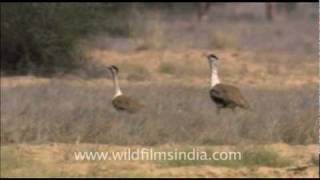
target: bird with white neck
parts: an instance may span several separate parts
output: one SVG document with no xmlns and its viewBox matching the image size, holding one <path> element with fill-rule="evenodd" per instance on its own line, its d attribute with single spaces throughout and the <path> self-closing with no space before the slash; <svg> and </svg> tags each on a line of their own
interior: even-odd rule
<svg viewBox="0 0 320 180">
<path fill-rule="evenodd" d="M 112 104 L 114 108 L 118 111 L 123 111 L 131 113 L 135 113 L 137 112 L 145 106 L 139 101 L 129 96 L 124 95 L 121 90 L 120 87 L 118 78 L 119 68 L 114 65 L 112 65 L 107 68 L 111 71 L 113 81 L 114 89 L 114 94 L 112 100 Z"/>
<path fill-rule="evenodd" d="M 230 108 L 234 111 L 236 107 L 239 107 L 245 109 L 249 109 L 249 105 L 248 103 L 243 96 L 238 88 L 232 85 L 221 83 L 218 73 L 218 65 L 219 59 L 216 55 L 212 54 L 208 54 L 207 57 L 209 65 L 210 71 L 210 89 L 209 93 L 212 100 L 216 105 L 218 115 L 220 113 L 220 109 L 226 108 Z"/>
</svg>

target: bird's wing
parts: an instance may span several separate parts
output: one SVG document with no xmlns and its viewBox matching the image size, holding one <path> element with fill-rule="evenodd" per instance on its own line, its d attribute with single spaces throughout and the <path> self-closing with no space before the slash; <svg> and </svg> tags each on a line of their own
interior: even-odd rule
<svg viewBox="0 0 320 180">
<path fill-rule="evenodd" d="M 127 109 L 129 105 L 129 100 L 125 97 L 121 95 L 122 96 L 117 96 L 119 97 L 114 98 L 112 102 L 114 106 L 118 109 L 123 110 Z"/>
<path fill-rule="evenodd" d="M 117 97 L 113 100 L 113 105 L 117 108 L 121 110 L 126 110 L 130 112 L 134 112 L 140 109 L 143 105 L 141 103 L 134 99 L 128 96 L 122 95 Z"/>
<path fill-rule="evenodd" d="M 213 87 L 210 91 L 210 95 L 212 98 L 219 99 L 225 101 L 229 101 L 230 98 L 228 97 L 228 93 L 226 93 L 226 92 L 223 88 L 217 87 Z"/>
<path fill-rule="evenodd" d="M 214 86 L 210 92 L 210 94 L 215 96 L 216 98 L 220 98 L 228 102 L 232 102 L 236 104 L 245 108 L 248 108 L 248 104 L 247 102 L 242 95 L 239 89 L 231 85 L 223 84 L 219 84 L 215 86 Z"/>
</svg>

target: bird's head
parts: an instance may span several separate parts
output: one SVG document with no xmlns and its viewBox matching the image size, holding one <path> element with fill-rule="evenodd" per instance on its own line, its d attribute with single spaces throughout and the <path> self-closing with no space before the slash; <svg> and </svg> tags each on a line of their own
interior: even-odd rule
<svg viewBox="0 0 320 180">
<path fill-rule="evenodd" d="M 218 57 L 217 56 L 213 54 L 209 54 L 208 56 L 207 54 L 208 61 L 212 63 L 213 62 L 217 62 L 218 61 Z"/>
<path fill-rule="evenodd" d="M 110 65 L 112 66 L 108 66 L 108 69 L 114 74 L 118 74 L 119 72 L 118 66 L 117 68 L 115 65 Z"/>
<path fill-rule="evenodd" d="M 211 67 L 214 66 L 216 67 L 218 61 L 218 57 L 216 55 L 212 54 L 208 54 L 206 55 L 208 60 L 209 64 Z"/>
</svg>

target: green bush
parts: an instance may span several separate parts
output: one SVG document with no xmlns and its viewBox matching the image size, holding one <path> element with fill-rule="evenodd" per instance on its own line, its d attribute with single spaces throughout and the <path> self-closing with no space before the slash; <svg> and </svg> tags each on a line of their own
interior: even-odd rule
<svg viewBox="0 0 320 180">
<path fill-rule="evenodd" d="M 161 62 L 161 64 L 159 66 L 159 72 L 167 74 L 174 74 L 176 70 L 174 64 L 170 62 Z"/>
<path fill-rule="evenodd" d="M 129 7 L 122 4 L 100 3 L 1 3 L 1 72 L 6 74 L 15 73 L 20 73 L 51 74 L 63 71 L 70 71 L 81 64 L 79 54 L 81 57 L 81 50 L 74 51 L 78 47 L 79 41 L 87 37 L 91 34 L 96 34 L 102 31 L 102 30 L 113 35 L 124 35 L 128 32 L 127 23 L 122 19 L 126 18 L 127 14 L 122 12 Z"/>
</svg>

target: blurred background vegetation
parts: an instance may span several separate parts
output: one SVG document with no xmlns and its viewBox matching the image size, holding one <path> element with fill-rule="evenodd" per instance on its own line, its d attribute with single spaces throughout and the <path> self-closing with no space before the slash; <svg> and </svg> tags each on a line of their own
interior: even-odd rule
<svg viewBox="0 0 320 180">
<path fill-rule="evenodd" d="M 145 36 L 149 39 L 137 43 L 140 45 L 135 49 L 141 50 L 152 48 L 160 48 L 167 47 L 166 41 L 174 44 L 174 41 L 167 40 L 171 38 L 164 29 L 168 26 L 159 20 L 159 14 L 166 19 L 174 20 L 178 18 L 189 20 L 196 15 L 199 21 L 207 18 L 209 9 L 211 12 L 213 21 L 220 26 L 222 21 L 227 18 L 230 21 L 237 21 L 243 19 L 254 21 L 272 21 L 274 18 L 274 10 L 280 11 L 290 16 L 299 9 L 297 3 L 287 4 L 283 3 L 275 4 L 266 3 L 262 4 L 259 10 L 255 10 L 256 7 L 252 7 L 251 12 L 247 12 L 237 13 L 236 9 L 230 9 L 234 13 L 222 13 L 222 11 L 227 10 L 231 4 L 221 3 L 208 4 L 194 3 L 1 3 L 1 75 L 22 74 L 49 75 L 60 73 L 69 72 L 84 65 L 87 66 L 83 53 L 85 48 L 84 44 L 85 40 L 92 39 L 100 34 L 114 38 L 134 38 L 137 36 Z M 227 37 L 218 33 L 208 34 L 214 43 L 213 48 L 233 47 L 238 48 L 237 40 L 231 35 Z M 164 34 L 168 35 L 168 39 L 164 38 Z M 115 42 L 110 41 L 105 44 L 111 44 Z M 311 18 L 316 19 L 316 13 Z M 195 27 L 189 27 L 189 32 Z M 302 14 L 297 14 L 294 16 L 299 16 Z M 175 34 L 178 39 L 179 35 Z M 174 31 L 174 27 L 170 25 Z M 176 31 L 180 33 L 178 28 Z"/>
<path fill-rule="evenodd" d="M 113 17 L 122 18 L 126 18 L 127 13 L 122 13 L 131 7 L 127 4 L 97 3 L 5 3 L 1 3 L 1 62 L 2 70 L 8 73 L 21 73 L 25 74 L 30 72 L 43 75 L 55 73 L 58 71 L 67 71 L 77 67 L 81 60 L 81 54 L 77 52 L 75 47 L 79 48 L 78 43 L 84 38 L 97 33 L 103 30 L 114 36 L 127 36 L 128 30 L 128 25 L 122 21 L 118 23 L 113 23 Z"/>
<path fill-rule="evenodd" d="M 129 37 L 131 34 L 129 17 L 138 9 L 146 9 L 151 10 L 155 8 L 160 9 L 164 7 L 167 9 L 174 9 L 174 4 L 168 3 L 157 3 L 153 4 L 145 3 L 140 4 L 136 3 L 1 3 L 1 60 L 2 71 L 8 74 L 13 73 L 20 73 L 24 74 L 29 73 L 33 73 L 40 75 L 50 75 L 57 72 L 68 71 L 78 67 L 82 64 L 81 59 L 82 55 L 77 48 L 81 50 L 81 40 L 88 38 L 92 35 L 96 35 L 102 32 L 113 37 Z M 190 4 L 185 6 L 191 8 Z"/>
</svg>

